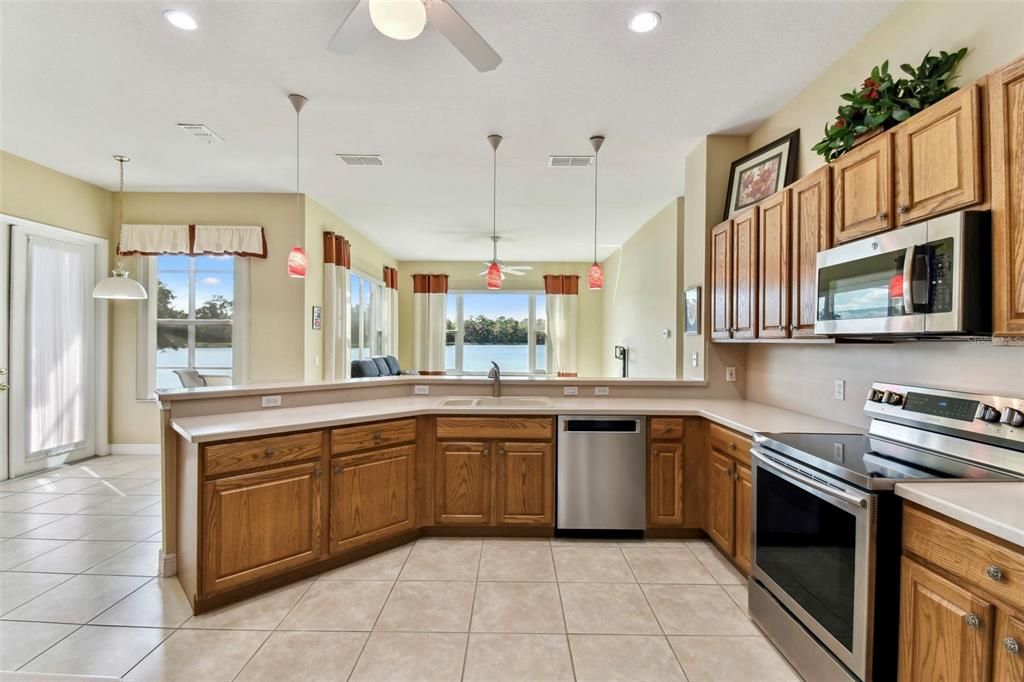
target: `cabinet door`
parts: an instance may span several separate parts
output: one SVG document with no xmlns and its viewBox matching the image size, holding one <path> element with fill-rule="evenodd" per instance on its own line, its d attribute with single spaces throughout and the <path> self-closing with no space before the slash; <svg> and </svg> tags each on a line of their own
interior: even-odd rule
<svg viewBox="0 0 1024 682">
<path fill-rule="evenodd" d="M 304 464 L 240 475 L 207 482 L 204 487 L 204 508 L 202 586 L 206 595 L 273 575 L 320 558 L 322 533 L 321 470 L 319 461 Z"/>
<path fill-rule="evenodd" d="M 330 488 L 331 552 L 342 550 L 409 531 L 414 527 L 415 501 L 414 483 L 415 461 L 415 446 L 404 446 L 357 455 L 335 458 L 332 462 Z"/>
<path fill-rule="evenodd" d="M 648 526 L 682 526 L 684 519 L 683 512 L 684 490 L 684 453 L 683 444 L 676 442 L 652 442 L 649 448 L 648 465 Z"/>
<path fill-rule="evenodd" d="M 732 270 L 732 247 L 733 225 L 732 221 L 727 221 L 711 229 L 711 313 L 712 339 L 731 338 L 733 285 Z"/>
<path fill-rule="evenodd" d="M 995 652 L 993 666 L 993 682 L 1019 682 L 1024 679 L 1024 618 L 1015 616 L 1003 611 L 997 611 L 996 618 Z"/>
<path fill-rule="evenodd" d="M 758 204 L 758 311 L 758 338 L 785 338 L 789 336 L 790 268 L 790 239 L 789 190 L 784 189 Z"/>
<path fill-rule="evenodd" d="M 952 211 L 981 201 L 981 153 L 979 111 L 979 87 L 972 85 L 925 109 L 893 130 L 896 179 L 896 208 L 898 224 L 904 225 L 920 221 L 931 216 Z"/>
<path fill-rule="evenodd" d="M 904 556 L 902 563 L 899 664 L 899 679 L 903 682 L 931 682 L 937 680 L 987 680 L 991 666 L 994 610 L 991 604 Z"/>
<path fill-rule="evenodd" d="M 733 218 L 733 303 L 732 307 L 733 327 L 733 338 L 751 339 L 757 337 L 757 299 L 758 279 L 757 275 L 758 255 L 757 211 L 755 207 Z"/>
<path fill-rule="evenodd" d="M 735 470 L 735 551 L 734 558 L 745 575 L 749 575 L 753 561 L 752 546 L 752 477 L 750 468 L 742 465 L 736 465 Z"/>
<path fill-rule="evenodd" d="M 491 520 L 491 485 L 490 442 L 442 442 L 437 445 L 435 456 L 435 522 L 442 525 L 463 524 L 489 524 Z"/>
<path fill-rule="evenodd" d="M 792 264 L 791 281 L 792 300 L 790 309 L 791 319 L 791 335 L 795 337 L 813 336 L 817 305 L 817 253 L 831 247 L 831 168 L 824 166 L 794 184 L 790 192 L 792 245 L 790 259 Z"/>
<path fill-rule="evenodd" d="M 991 135 L 991 188 L 993 231 L 993 270 L 994 332 L 999 335 L 1024 336 L 1024 56 L 1015 62 L 990 76 L 988 83 L 988 113 Z"/>
<path fill-rule="evenodd" d="M 890 133 L 884 132 L 879 136 L 856 147 L 833 162 L 833 240 L 836 245 L 868 235 L 891 229 L 895 225 L 892 216 L 892 139 Z"/>
<path fill-rule="evenodd" d="M 495 494 L 495 520 L 498 525 L 527 525 L 552 526 L 554 522 L 554 468 L 553 445 L 549 442 L 497 442 L 497 464 Z"/>
<path fill-rule="evenodd" d="M 706 531 L 713 541 L 728 555 L 733 555 L 734 523 L 734 495 L 735 489 L 733 473 L 734 463 L 732 458 L 712 449 L 709 456 L 708 521 Z"/>
</svg>

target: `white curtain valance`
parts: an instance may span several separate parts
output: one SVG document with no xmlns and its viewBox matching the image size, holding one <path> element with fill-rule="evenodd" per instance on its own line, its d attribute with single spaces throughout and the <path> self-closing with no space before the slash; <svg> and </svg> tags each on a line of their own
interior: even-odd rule
<svg viewBox="0 0 1024 682">
<path fill-rule="evenodd" d="M 122 225 L 118 246 L 118 253 L 124 255 L 191 254 L 189 225 L 126 225 Z"/>
<path fill-rule="evenodd" d="M 194 231 L 193 253 L 215 255 L 219 254 L 266 258 L 266 246 L 263 228 L 256 226 L 196 225 Z"/>
<path fill-rule="evenodd" d="M 259 226 L 193 225 L 122 225 L 117 252 L 122 255 L 149 255 L 172 254 L 203 255 L 230 255 L 266 258 L 266 242 L 263 228 Z"/>
</svg>

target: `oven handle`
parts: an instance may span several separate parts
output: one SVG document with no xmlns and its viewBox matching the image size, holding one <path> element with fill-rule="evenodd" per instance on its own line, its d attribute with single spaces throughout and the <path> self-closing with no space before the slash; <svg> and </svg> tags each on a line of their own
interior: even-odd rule
<svg viewBox="0 0 1024 682">
<path fill-rule="evenodd" d="M 856 496 L 823 484 L 797 471 L 783 467 L 756 450 L 751 450 L 752 454 L 757 458 L 758 464 L 772 470 L 781 475 L 798 481 L 802 484 L 835 498 L 858 507 L 867 508 L 868 501 L 866 497 Z"/>
<path fill-rule="evenodd" d="M 912 244 L 906 250 L 903 268 L 903 288 L 902 293 L 904 309 L 904 314 L 909 315 L 914 314 L 913 281 L 914 264 L 916 245 Z"/>
</svg>

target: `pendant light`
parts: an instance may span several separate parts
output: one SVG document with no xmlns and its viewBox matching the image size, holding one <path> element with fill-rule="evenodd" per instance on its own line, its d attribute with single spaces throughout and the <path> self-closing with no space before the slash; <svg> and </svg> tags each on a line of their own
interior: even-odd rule
<svg viewBox="0 0 1024 682">
<path fill-rule="evenodd" d="M 287 273 L 290 278 L 305 278 L 307 270 L 307 257 L 301 244 L 304 230 L 301 220 L 300 169 L 300 112 L 309 100 L 305 96 L 291 93 L 288 97 L 296 113 L 296 187 L 295 191 L 296 201 L 296 215 L 295 219 L 297 236 L 296 245 L 292 248 L 287 261 Z"/>
<path fill-rule="evenodd" d="M 600 290 L 603 286 L 603 271 L 597 259 L 598 205 L 598 154 L 605 140 L 604 136 L 594 136 L 589 139 L 594 152 L 594 247 L 594 260 L 589 270 L 587 280 L 589 290 Z"/>
<path fill-rule="evenodd" d="M 492 260 L 487 269 L 486 276 L 486 285 L 488 289 L 496 290 L 502 287 L 502 276 L 501 269 L 497 261 L 497 248 L 498 238 L 496 232 L 496 160 L 497 150 L 503 139 L 501 135 L 493 134 L 487 137 L 493 151 L 492 178 L 492 241 L 493 247 Z"/>
<path fill-rule="evenodd" d="M 97 283 L 92 293 L 93 298 L 101 299 L 134 300 L 148 299 L 147 292 L 139 282 L 128 277 L 129 272 L 119 260 L 112 271 L 112 276 Z M 124 164 L 130 161 L 128 157 L 116 154 L 113 159 L 119 163 L 119 183 L 117 232 L 120 233 L 123 222 Z"/>
</svg>

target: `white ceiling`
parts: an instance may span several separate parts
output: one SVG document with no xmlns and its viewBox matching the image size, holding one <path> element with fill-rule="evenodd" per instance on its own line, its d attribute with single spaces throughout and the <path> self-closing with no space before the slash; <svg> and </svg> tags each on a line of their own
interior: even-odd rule
<svg viewBox="0 0 1024 682">
<path fill-rule="evenodd" d="M 616 246 L 683 189 L 683 159 L 699 137 L 712 132 L 749 130 L 801 90 L 891 10 L 898 0 L 707 2 L 608 0 L 451 0 L 505 60 L 496 71 L 480 75 L 438 34 L 428 29 L 419 39 L 399 43 L 374 33 L 353 57 L 338 56 L 324 49 L 353 1 L 96 1 L 60 2 L 2 0 L 2 95 L 0 148 L 113 190 L 116 186 L 115 153 L 128 154 L 128 190 L 293 192 L 294 115 L 285 95 L 298 91 L 311 99 L 303 114 L 303 189 L 399 259 L 483 259 L 489 253 L 491 157 L 486 135 L 500 132 L 498 228 L 505 260 L 586 260 L 592 252 L 592 169 L 548 169 L 548 155 L 590 153 L 588 138 L 597 132 L 608 136 L 601 154 L 601 244 Z M 624 28 L 629 15 L 638 8 L 656 8 L 665 20 L 653 34 L 635 36 Z M 201 28 L 191 34 L 171 27 L 160 15 L 168 6 L 191 11 Z M 204 122 L 227 141 L 210 146 L 176 129 L 178 122 Z M 335 152 L 383 154 L 384 168 L 351 168 L 334 159 Z"/>
</svg>

